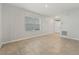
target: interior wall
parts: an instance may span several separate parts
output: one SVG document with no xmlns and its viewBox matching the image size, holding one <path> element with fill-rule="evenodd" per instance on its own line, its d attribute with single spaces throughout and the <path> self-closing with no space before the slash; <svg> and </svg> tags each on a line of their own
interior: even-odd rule
<svg viewBox="0 0 79 59">
<path fill-rule="evenodd" d="M 0 4 L 0 43 L 1 45 L 2 35 L 2 4 Z"/>
<path fill-rule="evenodd" d="M 61 27 L 62 31 L 63 31 L 63 30 L 68 32 L 68 33 L 67 37 L 79 39 L 79 8 L 78 8 L 76 9 L 75 9 L 65 12 L 61 15 L 62 25 L 62 29 Z"/>
<path fill-rule="evenodd" d="M 42 34 L 46 35 L 50 33 L 53 33 L 53 19 L 52 18 L 41 15 L 40 15 L 36 13 L 31 12 L 24 9 L 9 5 L 10 4 L 3 4 L 2 7 L 3 5 L 2 10 L 2 14 L 3 12 L 2 16 L 3 20 L 2 23 L 3 29 L 2 33 L 3 31 L 3 37 L 4 35 L 2 42 L 5 42 L 15 40 L 19 38 L 21 38 L 26 37 L 26 38 L 35 36 L 44 35 Z M 25 21 L 24 17 L 26 16 L 30 16 L 39 17 L 41 22 L 41 30 L 39 31 L 30 32 L 26 32 L 25 28 L 24 24 L 25 26 L 24 22 L 25 24 L 24 19 Z M 52 23 L 51 21 L 52 19 Z"/>
</svg>

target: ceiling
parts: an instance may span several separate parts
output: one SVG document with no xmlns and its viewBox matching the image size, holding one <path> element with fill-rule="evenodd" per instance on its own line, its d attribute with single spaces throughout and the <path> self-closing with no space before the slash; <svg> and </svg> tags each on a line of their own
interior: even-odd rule
<svg viewBox="0 0 79 59">
<path fill-rule="evenodd" d="M 44 15 L 50 16 L 54 16 L 61 13 L 65 12 L 69 10 L 73 10 L 74 9 L 79 8 L 79 3 L 16 3 L 11 3 L 12 5 L 17 6 L 23 8 L 24 8 L 33 12 L 34 12 Z M 48 6 L 46 9 L 45 6 L 47 4 Z"/>
</svg>

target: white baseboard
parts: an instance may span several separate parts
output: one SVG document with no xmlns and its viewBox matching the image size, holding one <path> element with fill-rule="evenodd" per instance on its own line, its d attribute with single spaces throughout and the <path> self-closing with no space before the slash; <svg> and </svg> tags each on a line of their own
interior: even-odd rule
<svg viewBox="0 0 79 59">
<path fill-rule="evenodd" d="M 15 42 L 23 40 L 30 39 L 36 37 L 44 36 L 45 35 L 49 35 L 53 33 L 49 33 L 45 34 L 47 33 L 43 34 L 32 36 L 28 37 L 24 37 L 17 39 L 5 42 L 4 42 L 3 41 L 1 46 L 4 44 L 12 43 Z"/>
<path fill-rule="evenodd" d="M 47 33 L 43 34 L 33 36 L 26 38 L 28 37 L 24 37 L 17 39 L 11 41 L 3 42 L 2 43 L 1 45 L 0 43 L 0 49 L 4 43 L 5 44 L 6 44 L 15 42 L 23 40 L 29 39 L 42 36 L 47 35 L 49 35 L 53 33 L 48 33 L 46 34 Z M 67 38 L 68 39 L 79 40 L 78 38 L 74 38 L 66 36 L 59 35 L 61 36 L 59 37 Z"/>
<path fill-rule="evenodd" d="M 62 36 L 59 37 L 67 38 L 68 39 L 79 40 L 78 38 L 74 38 L 67 36 L 60 35 Z"/>
</svg>

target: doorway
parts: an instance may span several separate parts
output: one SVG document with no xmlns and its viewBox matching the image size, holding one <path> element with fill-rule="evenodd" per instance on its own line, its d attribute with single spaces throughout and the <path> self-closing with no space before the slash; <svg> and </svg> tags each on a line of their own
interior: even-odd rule
<svg viewBox="0 0 79 59">
<path fill-rule="evenodd" d="M 59 20 L 55 20 L 55 22 L 54 27 L 55 25 L 54 29 L 55 27 L 55 32 L 59 34 L 61 33 L 61 21 Z"/>
</svg>

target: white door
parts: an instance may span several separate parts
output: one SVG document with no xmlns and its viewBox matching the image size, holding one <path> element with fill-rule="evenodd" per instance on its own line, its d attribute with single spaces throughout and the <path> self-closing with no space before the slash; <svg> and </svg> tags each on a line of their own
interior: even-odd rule
<svg viewBox="0 0 79 59">
<path fill-rule="evenodd" d="M 60 33 L 61 31 L 61 21 L 55 21 L 55 32 Z"/>
</svg>

